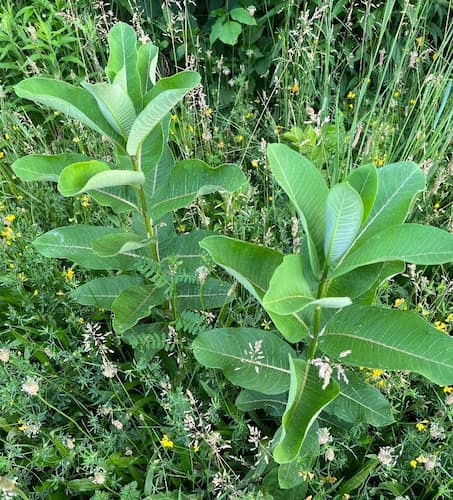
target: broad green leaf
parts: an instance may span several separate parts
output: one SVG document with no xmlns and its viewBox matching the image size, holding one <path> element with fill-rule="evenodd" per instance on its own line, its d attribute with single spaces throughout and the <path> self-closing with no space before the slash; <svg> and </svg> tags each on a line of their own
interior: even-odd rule
<svg viewBox="0 0 453 500">
<path fill-rule="evenodd" d="M 447 263 L 453 261 L 453 235 L 441 229 L 424 225 L 407 223 L 389 227 L 369 238 L 359 242 L 334 272 L 333 277 L 339 276 L 359 267 L 379 262 L 392 261 L 403 261 L 415 264 L 428 265 Z"/>
<path fill-rule="evenodd" d="M 54 229 L 40 236 L 33 242 L 33 246 L 44 256 L 54 258 L 62 258 L 70 260 L 88 269 L 92 269 L 131 270 L 141 260 L 140 256 L 130 252 L 126 255 L 119 255 L 114 257 L 104 258 L 95 254 L 92 247 L 92 242 L 97 239 L 108 234 L 122 232 L 121 230 L 107 227 L 79 224 L 77 225 L 67 226 Z"/>
<path fill-rule="evenodd" d="M 131 186 L 116 186 L 112 187 L 107 187 L 93 191 L 90 191 L 90 195 L 100 206 L 108 206 L 112 208 L 114 212 L 121 213 L 134 211 L 139 212 L 140 210 L 138 203 L 138 192 Z"/>
<path fill-rule="evenodd" d="M 200 364 L 209 367 L 222 369 L 227 379 L 233 383 L 247 389 L 258 391 L 267 394 L 279 394 L 287 390 L 289 383 L 289 357 L 295 354 L 292 348 L 278 336 L 269 331 L 264 331 L 252 328 L 222 328 L 200 333 L 192 345 L 195 357 Z"/>
<path fill-rule="evenodd" d="M 359 194 L 350 186 L 346 183 L 342 183 L 334 186 L 329 193 L 326 202 L 326 211 L 325 215 L 326 227 L 326 231 L 324 243 L 324 252 L 327 262 L 333 262 L 339 259 L 352 243 L 357 234 L 362 221 L 363 209 L 363 205 Z"/>
<path fill-rule="evenodd" d="M 147 178 L 148 192 L 153 195 L 156 188 L 153 184 L 158 181 L 154 178 L 157 177 L 156 171 L 158 164 L 163 155 L 166 144 L 163 127 L 163 122 L 157 125 L 154 128 L 145 140 L 142 145 L 140 153 L 140 163 L 141 169 Z"/>
<path fill-rule="evenodd" d="M 117 186 L 143 184 L 145 181 L 144 173 L 127 170 L 111 170 L 107 163 L 94 160 L 86 162 L 74 163 L 64 168 L 60 175 L 58 183 L 58 189 L 63 196 L 73 196 L 84 192 L 106 188 Z"/>
<path fill-rule="evenodd" d="M 146 138 L 154 128 L 175 105 L 191 90 L 200 83 L 200 77 L 198 73 L 190 71 L 184 71 L 170 77 L 160 79 L 147 95 L 148 102 L 142 112 L 139 113 L 132 127 L 127 144 L 127 152 L 132 156 L 137 155 L 141 146 Z"/>
<path fill-rule="evenodd" d="M 288 255 L 283 258 L 282 263 L 276 268 L 271 278 L 268 289 L 263 298 L 263 307 L 267 310 L 283 315 L 290 314 L 299 311 L 307 304 L 314 300 L 316 292 L 312 289 L 305 279 L 303 270 L 302 259 L 301 255 Z"/>
<path fill-rule="evenodd" d="M 245 242 L 224 236 L 216 235 L 205 238 L 200 244 L 201 248 L 206 249 L 215 262 L 226 270 L 260 302 L 268 289 L 271 278 L 275 269 L 279 266 L 282 261 L 283 257 L 279 252 L 269 248 L 255 244 Z"/>
<path fill-rule="evenodd" d="M 156 74 L 158 59 L 158 47 L 149 42 L 139 47 L 137 55 L 137 66 L 140 78 L 141 90 L 142 95 L 145 95 L 156 82 Z"/>
<path fill-rule="evenodd" d="M 212 236 L 203 240 L 200 244 L 201 248 L 207 250 L 215 262 L 227 271 L 261 303 L 269 285 L 273 272 L 282 261 L 283 257 L 279 252 L 259 245 L 249 243 L 223 236 Z M 285 338 L 291 342 L 297 342 L 303 339 L 308 333 L 308 327 L 305 321 L 295 312 L 290 316 L 285 316 L 267 311 L 276 327 Z"/>
<path fill-rule="evenodd" d="M 178 283 L 176 289 L 176 298 L 178 310 L 181 311 L 185 309 L 192 310 L 207 310 L 221 307 L 225 304 L 231 301 L 233 297 L 229 295 L 230 285 L 213 278 L 208 278 L 202 287 L 199 283 Z"/>
<path fill-rule="evenodd" d="M 133 285 L 143 285 L 143 278 L 139 276 L 127 275 L 118 275 L 116 276 L 102 277 L 90 281 L 80 286 L 70 293 L 71 298 L 80 304 L 94 306 L 108 310 L 111 310 L 112 303 L 120 294 L 123 290 Z"/>
<path fill-rule="evenodd" d="M 61 112 L 66 115 L 77 120 L 104 135 L 111 138 L 115 142 L 122 145 L 122 137 L 114 130 L 103 116 L 94 97 L 86 90 L 61 81 L 47 78 L 38 77 L 34 77 L 22 81 L 15 86 L 15 92 L 19 97 L 28 99 L 44 105 Z"/>
<path fill-rule="evenodd" d="M 342 380 L 339 381 L 340 387 L 340 392 L 337 398 L 329 404 L 326 408 L 327 413 L 334 415 L 344 421 L 355 424 L 366 422 L 376 427 L 388 425 L 394 422 L 390 404 L 380 391 L 375 387 L 367 383 L 358 375 L 347 372 L 348 383 Z"/>
<path fill-rule="evenodd" d="M 357 306 L 353 305 L 338 312 L 328 325 L 327 329 L 320 338 L 319 348 L 329 356 L 338 357 L 341 353 L 352 351 L 341 360 L 347 364 L 354 366 L 362 366 L 387 370 L 407 370 L 419 373 L 437 384 L 446 386 L 453 383 L 453 340 L 432 326 L 416 314 L 408 311 L 389 310 L 368 306 Z"/>
<path fill-rule="evenodd" d="M 84 155 L 69 153 L 54 155 L 45 155 L 33 154 L 22 157 L 16 160 L 11 166 L 14 173 L 23 181 L 49 181 L 58 182 L 59 175 L 65 167 L 77 162 L 82 162 L 89 161 L 92 159 Z"/>
<path fill-rule="evenodd" d="M 223 17 L 218 18 L 214 25 L 212 26 L 210 36 L 209 38 L 211 46 L 217 39 L 228 45 L 234 45 L 237 43 L 239 35 L 242 33 L 242 25 L 234 21 L 225 20 L 225 16 L 221 16 Z"/>
<path fill-rule="evenodd" d="M 323 382 L 320 378 L 316 367 L 301 359 L 290 359 L 290 367 L 291 373 L 288 400 L 285 412 L 282 418 L 282 433 L 279 441 L 273 452 L 273 459 L 280 464 L 289 463 L 297 458 L 309 429 L 325 406 L 338 396 L 340 390 L 337 382 L 333 378 L 324 389 Z"/>
<path fill-rule="evenodd" d="M 257 409 L 262 409 L 271 416 L 279 416 L 283 415 L 285 409 L 287 398 L 287 393 L 278 394 L 272 395 L 264 394 L 260 392 L 244 389 L 240 393 L 235 402 L 235 406 L 242 411 L 251 411 Z"/>
<path fill-rule="evenodd" d="M 281 464 L 278 468 L 278 474 L 279 484 L 282 489 L 288 489 L 293 488 L 307 481 L 308 477 L 307 472 L 311 471 L 314 463 L 319 453 L 320 445 L 319 445 L 317 432 L 319 427 L 316 421 L 315 421 L 308 430 L 299 454 L 296 459 L 289 463 Z"/>
<path fill-rule="evenodd" d="M 341 296 L 346 294 L 353 299 L 361 295 L 373 287 L 381 272 L 383 264 L 379 263 L 376 263 L 354 270 L 329 281 L 327 291 L 324 293 L 328 296 Z"/>
<path fill-rule="evenodd" d="M 110 49 L 108 63 L 106 69 L 106 73 L 111 83 L 118 83 L 123 89 L 125 94 L 129 96 L 137 111 L 141 109 L 142 105 L 141 83 L 137 67 L 137 52 L 136 48 L 137 42 L 135 32 L 132 27 L 125 23 L 119 22 L 113 26 L 109 32 L 108 39 Z"/>
<path fill-rule="evenodd" d="M 152 309 L 165 301 L 166 297 L 164 290 L 157 288 L 153 285 L 132 285 L 122 291 L 118 297 L 113 302 L 111 307 L 114 314 L 113 325 L 115 332 L 122 333 L 136 325 L 139 320 L 150 315 Z"/>
<path fill-rule="evenodd" d="M 364 222 L 368 217 L 373 207 L 376 198 L 378 186 L 378 178 L 377 169 L 371 164 L 356 169 L 348 176 L 347 181 L 355 190 L 360 195 L 363 206 L 363 211 L 362 222 Z"/>
<path fill-rule="evenodd" d="M 244 8 L 233 8 L 229 13 L 232 19 L 246 25 L 255 26 L 257 25 L 255 18 L 251 15 L 250 14 L 248 10 Z"/>
<path fill-rule="evenodd" d="M 340 488 L 339 493 L 341 495 L 351 492 L 357 488 L 361 485 L 368 479 L 370 475 L 379 464 L 379 459 L 371 459 L 366 462 L 364 466 L 350 478 L 343 483 Z"/>
<path fill-rule="evenodd" d="M 130 98 L 125 92 L 121 85 L 117 83 L 111 84 L 104 83 L 92 84 L 85 82 L 81 84 L 96 100 L 103 115 L 111 126 L 126 140 L 136 116 L 134 105 Z"/>
<path fill-rule="evenodd" d="M 95 253 L 102 257 L 111 257 L 129 252 L 150 245 L 150 240 L 141 235 L 130 232 L 125 232 L 123 233 L 116 233 L 103 236 L 93 241 L 92 246 Z"/>
<path fill-rule="evenodd" d="M 198 160 L 183 160 L 175 165 L 171 171 L 168 179 L 166 183 L 158 188 L 153 199 L 153 204 L 151 208 L 154 220 L 158 220 L 164 215 L 174 210 L 185 207 L 191 203 L 197 197 L 217 191 L 234 192 L 248 181 L 242 171 L 236 166 L 227 164 L 214 168 L 210 167 L 202 161 Z"/>
<path fill-rule="evenodd" d="M 298 212 L 304 230 L 309 240 L 309 247 L 310 259 L 314 273 L 319 274 L 322 260 L 325 229 L 325 209 L 328 192 L 328 187 L 321 174 L 310 161 L 284 144 L 269 144 L 267 150 L 268 160 L 275 178 L 286 193 Z"/>
<path fill-rule="evenodd" d="M 260 492 L 262 496 L 262 500 L 272 500 L 305 499 L 307 495 L 308 482 L 303 482 L 294 488 L 288 489 L 282 489 L 280 485 L 279 471 L 279 467 L 274 467 L 270 472 L 265 475 L 260 485 Z"/>
<path fill-rule="evenodd" d="M 369 216 L 361 228 L 354 242 L 337 263 L 335 267 L 340 267 L 343 261 L 355 247 L 355 243 L 362 241 L 383 230 L 391 226 L 404 222 L 411 208 L 417 194 L 425 188 L 425 178 L 423 173 L 419 167 L 414 163 L 410 162 L 400 162 L 387 165 L 378 170 L 378 188 L 375 201 L 373 207 Z"/>
</svg>

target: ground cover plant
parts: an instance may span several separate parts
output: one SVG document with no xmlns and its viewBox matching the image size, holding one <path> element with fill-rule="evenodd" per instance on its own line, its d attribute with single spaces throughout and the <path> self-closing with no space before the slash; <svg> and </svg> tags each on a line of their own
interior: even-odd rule
<svg viewBox="0 0 453 500">
<path fill-rule="evenodd" d="M 453 488 L 451 446 L 451 329 L 453 324 L 451 266 L 452 195 L 451 154 L 451 30 L 447 3 L 388 1 L 376 5 L 366 2 L 122 2 L 107 4 L 38 1 L 6 3 L 1 7 L 0 100 L 1 243 L 0 248 L 0 491 L 4 497 L 41 498 L 399 498 L 450 498 Z"/>
</svg>

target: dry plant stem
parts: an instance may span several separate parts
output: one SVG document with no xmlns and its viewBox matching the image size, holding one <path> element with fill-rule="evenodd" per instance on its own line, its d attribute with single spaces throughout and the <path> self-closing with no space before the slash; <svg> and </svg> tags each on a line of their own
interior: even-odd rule
<svg viewBox="0 0 453 500">
<path fill-rule="evenodd" d="M 140 185 L 137 187 L 138 191 L 140 200 L 141 208 L 148 237 L 151 241 L 150 242 L 151 250 L 153 259 L 157 262 L 159 261 L 158 253 L 156 243 L 154 240 L 154 231 L 151 218 L 149 217 L 145 195 L 143 187 Z M 141 164 L 140 159 L 141 157 L 139 149 L 137 156 L 133 160 L 133 165 L 134 171 L 138 172 L 141 171 Z"/>
</svg>

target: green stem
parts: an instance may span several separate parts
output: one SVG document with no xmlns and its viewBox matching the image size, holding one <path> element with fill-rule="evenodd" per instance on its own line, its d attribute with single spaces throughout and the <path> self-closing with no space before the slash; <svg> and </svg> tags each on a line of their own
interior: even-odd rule
<svg viewBox="0 0 453 500">
<path fill-rule="evenodd" d="M 149 215 L 147 206 L 145 193 L 142 185 L 138 185 L 138 191 L 140 200 L 141 208 L 142 213 L 148 237 L 151 240 L 150 245 L 153 259 L 158 262 L 159 259 L 156 242 L 154 240 L 154 231 L 152 221 Z M 138 172 L 142 170 L 141 167 L 141 151 L 139 150 L 136 156 L 133 160 L 133 165 L 134 171 Z"/>
</svg>

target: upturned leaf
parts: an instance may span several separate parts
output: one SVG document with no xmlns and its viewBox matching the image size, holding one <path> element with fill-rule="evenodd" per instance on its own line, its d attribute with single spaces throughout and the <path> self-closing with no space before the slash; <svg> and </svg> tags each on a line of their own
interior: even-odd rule
<svg viewBox="0 0 453 500">
<path fill-rule="evenodd" d="M 13 162 L 11 167 L 16 176 L 25 181 L 47 181 L 58 182 L 59 176 L 65 167 L 75 163 L 91 161 L 91 158 L 81 154 L 66 153 L 55 155 L 47 155 L 33 154 L 22 157 Z"/>
<path fill-rule="evenodd" d="M 401 224 L 389 227 L 369 238 L 360 241 L 335 270 L 332 277 L 337 277 L 357 268 L 378 262 L 395 261 L 401 261 L 423 265 L 429 265 L 447 263 L 453 261 L 453 235 L 438 228 L 417 224 Z"/>
<path fill-rule="evenodd" d="M 347 181 L 355 190 L 360 195 L 363 206 L 363 211 L 362 222 L 364 222 L 368 217 L 374 205 L 377 193 L 378 185 L 378 178 L 377 169 L 372 165 L 366 165 L 356 169 L 348 176 Z"/>
<path fill-rule="evenodd" d="M 290 358 L 290 365 L 291 374 L 288 400 L 285 412 L 282 418 L 282 431 L 280 439 L 273 453 L 274 460 L 280 464 L 289 463 L 296 459 L 302 447 L 305 438 L 311 426 L 325 406 L 338 396 L 340 390 L 337 382 L 333 378 L 324 389 L 323 382 L 319 377 L 317 368 L 303 360 Z"/>
<path fill-rule="evenodd" d="M 108 234 L 93 241 L 92 246 L 95 253 L 102 257 L 111 257 L 129 252 L 150 245 L 150 240 L 141 235 L 130 232 L 120 233 Z"/>
<path fill-rule="evenodd" d="M 100 133 L 110 138 L 120 145 L 123 143 L 121 136 L 114 130 L 102 114 L 94 97 L 86 90 L 58 80 L 40 77 L 34 77 L 22 81 L 15 86 L 15 92 L 19 97 L 28 99 L 61 112 L 66 115 L 77 120 Z"/>
<path fill-rule="evenodd" d="M 330 357 L 338 357 L 342 352 L 351 351 L 341 360 L 346 364 L 386 370 L 407 370 L 419 373 L 437 384 L 446 386 L 453 383 L 453 340 L 432 326 L 416 314 L 408 311 L 388 310 L 370 306 L 359 306 L 353 305 L 338 312 L 327 326 L 326 332 L 320 337 L 319 348 Z"/>
<path fill-rule="evenodd" d="M 366 422 L 377 427 L 388 425 L 394 422 L 389 401 L 385 398 L 379 389 L 367 383 L 359 376 L 353 373 L 347 372 L 348 384 L 343 380 L 339 380 L 340 388 L 340 392 L 337 398 L 330 403 L 326 408 L 326 412 L 352 424 L 357 424 Z"/>
<path fill-rule="evenodd" d="M 137 117 L 131 129 L 127 145 L 127 152 L 132 156 L 138 155 L 141 145 L 154 128 L 175 105 L 191 90 L 200 82 L 200 77 L 198 73 L 190 71 L 184 71 L 170 77 L 160 79 L 145 97 L 145 101 L 146 105 Z"/>
<path fill-rule="evenodd" d="M 195 357 L 200 364 L 209 367 L 222 369 L 226 378 L 235 384 L 247 389 L 258 391 L 267 394 L 279 394 L 287 390 L 289 383 L 289 357 L 295 354 L 292 348 L 278 336 L 268 331 L 264 331 L 252 328 L 221 328 L 199 334 L 192 345 Z"/>
<path fill-rule="evenodd" d="M 113 26 L 109 32 L 108 39 L 110 49 L 108 63 L 106 69 L 106 73 L 111 83 L 117 83 L 122 87 L 125 94 L 129 96 L 136 110 L 139 111 L 142 107 L 141 83 L 137 65 L 137 52 L 136 47 L 137 43 L 135 31 L 132 27 L 125 23 L 119 22 Z"/>
<path fill-rule="evenodd" d="M 175 165 L 171 171 L 166 183 L 158 188 L 154 196 L 151 209 L 154 220 L 158 220 L 163 216 L 171 211 L 185 207 L 191 203 L 196 197 L 219 191 L 233 192 L 238 189 L 247 182 L 246 178 L 242 171 L 237 166 L 226 164 L 220 166 L 216 168 L 211 167 L 204 162 L 199 160 L 183 160 Z"/>
<path fill-rule="evenodd" d="M 156 82 L 156 74 L 158 59 L 158 55 L 159 51 L 158 47 L 149 42 L 140 46 L 137 53 L 137 66 L 140 78 L 141 90 L 142 95 L 144 96 Z"/>
<path fill-rule="evenodd" d="M 148 316 L 151 312 L 153 308 L 163 303 L 166 299 L 165 291 L 152 285 L 133 285 L 121 291 L 123 292 L 113 301 L 111 308 L 114 313 L 113 327 L 116 332 L 122 333 L 136 325 L 139 320 Z"/>
<path fill-rule="evenodd" d="M 85 162 L 74 163 L 64 168 L 60 175 L 58 182 L 58 189 L 63 196 L 74 196 L 81 193 L 89 191 L 118 186 L 143 184 L 146 181 L 143 172 L 138 172 L 127 170 L 111 170 L 108 164 L 95 160 Z"/>
<path fill-rule="evenodd" d="M 40 236 L 33 242 L 33 246 L 44 256 L 54 258 L 62 258 L 70 260 L 88 269 L 94 269 L 101 270 L 105 269 L 118 270 L 131 270 L 140 260 L 140 256 L 131 252 L 126 255 L 118 255 L 114 257 L 101 257 L 96 254 L 92 247 L 92 242 L 97 239 L 108 234 L 122 232 L 121 230 L 99 226 L 94 226 L 82 224 L 75 225 L 56 228 Z"/>
<path fill-rule="evenodd" d="M 327 262 L 333 262 L 338 260 L 349 247 L 357 234 L 362 221 L 363 209 L 363 205 L 359 194 L 347 183 L 334 185 L 327 196 L 325 217 L 326 223 L 326 231 L 324 243 L 324 252 Z"/>
<path fill-rule="evenodd" d="M 139 276 L 129 275 L 122 275 L 103 277 L 92 280 L 76 288 L 71 294 L 71 298 L 80 304 L 111 310 L 112 303 L 120 294 L 123 290 L 133 285 L 143 285 L 143 278 Z"/>
<path fill-rule="evenodd" d="M 284 144 L 269 144 L 267 150 L 268 160 L 275 178 L 296 208 L 304 230 L 309 240 L 309 251 L 311 264 L 315 275 L 319 274 L 322 260 L 325 230 L 325 210 L 328 193 L 328 187 L 319 170 L 307 159 Z"/>
</svg>

